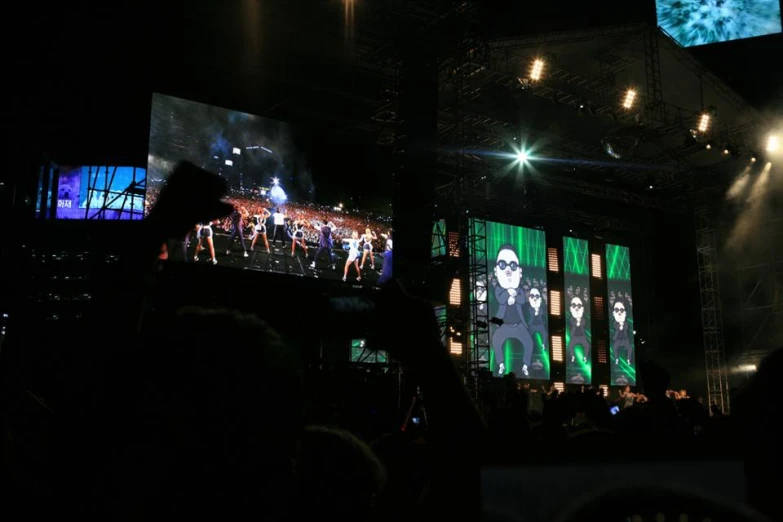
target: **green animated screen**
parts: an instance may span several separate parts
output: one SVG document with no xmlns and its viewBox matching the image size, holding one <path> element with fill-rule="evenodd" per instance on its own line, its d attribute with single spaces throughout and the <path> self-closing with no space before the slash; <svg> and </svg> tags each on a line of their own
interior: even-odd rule
<svg viewBox="0 0 783 522">
<path fill-rule="evenodd" d="M 591 361 L 591 345 L 592 339 L 589 290 L 590 279 L 589 256 L 589 248 L 587 240 L 568 237 L 564 237 L 564 283 L 566 299 L 566 381 L 575 384 L 591 384 L 592 380 Z"/>
<path fill-rule="evenodd" d="M 447 248 L 446 233 L 446 224 L 445 219 L 440 219 L 433 223 L 432 235 L 431 256 L 434 257 L 446 256 L 448 252 Z"/>
<path fill-rule="evenodd" d="M 513 372 L 518 378 L 548 380 L 550 376 L 550 356 L 547 306 L 548 302 L 546 279 L 546 247 L 545 232 L 538 230 L 486 221 L 486 243 L 488 284 L 486 298 L 488 308 L 490 344 L 490 368 L 495 376 L 502 376 Z"/>
<path fill-rule="evenodd" d="M 350 362 L 356 363 L 379 364 L 388 364 L 388 356 L 386 351 L 378 351 L 372 350 L 367 347 L 366 339 L 352 339 L 351 343 Z"/>
<path fill-rule="evenodd" d="M 611 370 L 610 375 L 611 383 L 617 386 L 636 385 L 636 365 L 634 345 L 634 327 L 631 274 L 630 250 L 626 247 L 616 245 L 606 244 L 607 287 L 610 317 L 609 321 Z"/>
</svg>

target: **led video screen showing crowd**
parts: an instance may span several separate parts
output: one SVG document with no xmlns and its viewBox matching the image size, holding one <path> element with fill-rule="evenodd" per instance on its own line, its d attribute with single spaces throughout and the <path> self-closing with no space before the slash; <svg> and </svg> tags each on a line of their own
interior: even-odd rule
<svg viewBox="0 0 783 522">
<path fill-rule="evenodd" d="M 486 222 L 486 249 L 488 282 L 486 288 L 486 300 L 488 308 L 490 343 L 491 347 L 489 364 L 495 377 L 514 373 L 517 378 L 547 380 L 550 376 L 550 356 L 547 306 L 548 300 L 546 277 L 546 240 L 544 231 L 492 222 Z"/>
<path fill-rule="evenodd" d="M 658 25 L 684 47 L 698 46 L 767 35 L 781 32 L 781 13 L 780 0 L 656 0 L 656 6 Z"/>
<path fill-rule="evenodd" d="M 53 204 L 56 200 L 55 219 L 135 220 L 143 218 L 145 209 L 145 195 L 146 169 L 133 167 L 113 166 L 60 166 L 57 178 L 57 198 L 48 198 Z"/>
<path fill-rule="evenodd" d="M 633 304 L 632 294 L 630 250 L 626 247 L 617 245 L 606 244 L 606 261 L 608 302 L 610 315 L 609 322 L 611 370 L 610 374 L 611 384 L 619 386 L 636 386 L 636 360 L 635 356 Z"/>
<path fill-rule="evenodd" d="M 390 279 L 392 272 L 392 233 L 391 206 L 385 203 L 383 212 L 366 210 L 353 203 L 319 199 L 319 190 L 330 186 L 330 172 L 310 170 L 303 159 L 307 154 L 296 138 L 304 131 L 275 120 L 156 93 L 152 102 L 148 165 L 148 206 L 153 205 L 170 172 L 179 161 L 186 160 L 223 178 L 229 190 L 226 200 L 235 208 L 231 215 L 209 222 L 195 224 L 187 236 L 168 243 L 163 256 L 169 259 L 334 280 L 366 286 L 376 286 Z"/>
<path fill-rule="evenodd" d="M 592 380 L 591 361 L 591 317 L 589 289 L 590 283 L 589 252 L 588 241 L 570 237 L 564 237 L 563 243 L 564 261 L 564 283 L 566 299 L 566 327 L 565 331 L 566 347 L 566 381 L 573 384 L 591 384 Z"/>
</svg>

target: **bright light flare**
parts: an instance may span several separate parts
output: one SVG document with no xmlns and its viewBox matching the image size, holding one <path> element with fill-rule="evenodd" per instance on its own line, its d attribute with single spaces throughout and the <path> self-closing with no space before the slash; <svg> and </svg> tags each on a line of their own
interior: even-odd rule
<svg viewBox="0 0 783 522">
<path fill-rule="evenodd" d="M 530 157 L 529 158 L 529 154 L 525 151 L 519 151 L 516 156 L 517 160 L 521 163 L 524 163 L 528 161 Z"/>
<path fill-rule="evenodd" d="M 279 179 L 276 177 L 272 179 L 273 186 L 274 185 L 278 185 L 279 183 Z"/>
<path fill-rule="evenodd" d="M 776 152 L 780 149 L 779 140 L 778 136 L 774 135 L 770 135 L 768 139 L 767 146 L 767 151 L 770 152 Z"/>
<path fill-rule="evenodd" d="M 633 107 L 637 94 L 637 92 L 633 89 L 629 89 L 626 93 L 623 103 L 623 108 L 627 109 L 631 109 Z"/>
<path fill-rule="evenodd" d="M 542 78 L 543 74 L 543 70 L 545 65 L 544 61 L 541 59 L 535 59 L 532 64 L 530 74 L 530 79 L 534 81 L 538 81 Z"/>
<path fill-rule="evenodd" d="M 702 133 L 706 133 L 710 126 L 711 118 L 709 114 L 703 113 L 700 118 L 698 126 L 698 131 Z"/>
</svg>

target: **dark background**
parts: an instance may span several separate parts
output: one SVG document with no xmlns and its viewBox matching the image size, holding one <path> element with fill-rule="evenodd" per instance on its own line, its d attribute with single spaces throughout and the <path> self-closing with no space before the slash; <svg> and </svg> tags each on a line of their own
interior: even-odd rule
<svg viewBox="0 0 783 522">
<path fill-rule="evenodd" d="M 358 94 L 345 105 L 346 121 L 319 118 L 319 103 L 328 104 L 345 85 L 356 93 L 358 81 L 335 62 L 344 52 L 340 1 L 320 3 L 303 0 L 221 3 L 198 0 L 187 2 L 145 2 L 121 3 L 73 2 L 61 6 L 25 7 L 6 18 L 4 49 L 9 53 L 7 81 L 14 88 L 9 98 L 13 135 L 21 140 L 10 156 L 44 151 L 61 164 L 115 164 L 146 165 L 151 92 L 156 91 L 263 116 L 279 118 L 311 129 L 301 140 L 305 161 L 315 179 L 328 179 L 319 190 L 322 195 L 347 200 L 355 197 L 362 206 L 380 205 L 390 194 L 394 159 L 389 148 L 376 145 L 373 135 L 345 131 L 365 103 Z M 665 216 L 641 210 L 640 215 L 656 223 L 639 236 L 621 243 L 637 245 L 632 252 L 636 301 L 648 301 L 647 324 L 656 331 L 641 332 L 650 340 L 645 347 L 697 379 L 704 374 L 692 223 L 679 216 Z M 479 15 L 481 32 L 489 37 L 655 20 L 654 2 L 619 1 L 572 3 L 549 2 L 537 5 L 513 0 L 483 1 Z M 778 118 L 783 114 L 783 72 L 776 62 L 783 53 L 783 36 L 775 35 L 693 49 L 695 55 L 755 106 Z M 299 108 L 281 109 L 292 99 Z M 364 21 L 356 20 L 361 38 Z M 377 5 L 392 5 L 396 2 L 379 0 Z"/>
</svg>

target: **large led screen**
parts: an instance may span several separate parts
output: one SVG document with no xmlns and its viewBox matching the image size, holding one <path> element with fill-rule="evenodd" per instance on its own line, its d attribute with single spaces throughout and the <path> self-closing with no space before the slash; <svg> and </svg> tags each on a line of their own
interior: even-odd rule
<svg viewBox="0 0 783 522">
<path fill-rule="evenodd" d="M 235 209 L 229 217 L 195 225 L 188 235 L 166 249 L 168 258 L 253 270 L 344 281 L 348 283 L 374 286 L 392 277 L 391 182 L 386 201 L 367 203 L 367 192 L 384 184 L 369 171 L 361 182 L 334 187 L 345 165 L 339 163 L 312 169 L 305 158 L 318 145 L 306 129 L 296 129 L 279 121 L 155 93 L 153 97 L 148 162 L 149 180 L 148 203 L 153 204 L 170 171 L 182 159 L 224 178 L 229 188 L 227 200 Z M 358 153 L 346 149 L 345 156 Z M 320 143 L 328 138 L 320 135 Z"/>
<path fill-rule="evenodd" d="M 56 210 L 55 215 L 56 219 L 115 219 L 130 220 L 143 218 L 145 207 L 145 194 L 146 170 L 142 168 L 115 166 L 61 166 L 57 178 Z"/>
<path fill-rule="evenodd" d="M 495 376 L 502 376 L 513 372 L 520 379 L 549 379 L 550 367 L 546 273 L 546 244 L 544 231 L 486 221 L 486 245 L 489 285 L 487 293 L 490 341 L 490 367 Z"/>
<path fill-rule="evenodd" d="M 610 317 L 610 360 L 611 367 L 610 378 L 613 385 L 623 386 L 627 385 L 636 386 L 636 363 L 634 337 L 634 327 L 630 252 L 628 247 L 606 244 L 606 252 L 607 286 Z"/>
<path fill-rule="evenodd" d="M 588 241 L 570 237 L 564 237 L 564 281 L 566 300 L 566 381 L 575 384 L 591 384 L 591 332 L 589 286 L 590 282 L 589 253 Z"/>
<path fill-rule="evenodd" d="M 779 0 L 656 0 L 656 6 L 658 25 L 676 40 L 681 46 L 688 47 L 697 46 L 767 35 L 781 32 L 781 9 Z"/>
</svg>

